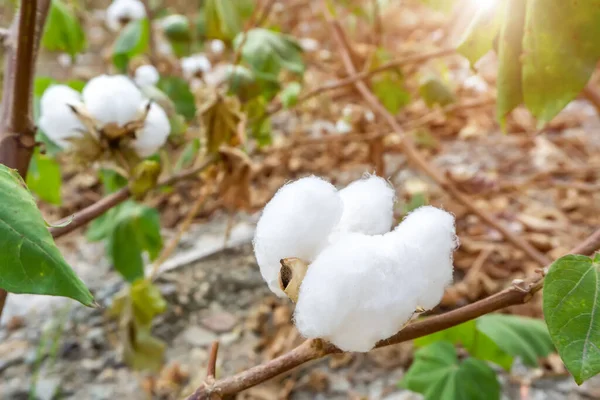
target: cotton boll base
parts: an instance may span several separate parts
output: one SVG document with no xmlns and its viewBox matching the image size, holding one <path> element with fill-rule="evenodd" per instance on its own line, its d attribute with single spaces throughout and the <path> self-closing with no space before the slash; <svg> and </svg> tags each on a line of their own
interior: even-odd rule
<svg viewBox="0 0 600 400">
<path fill-rule="evenodd" d="M 334 186 L 322 179 L 312 176 L 293 182 L 282 187 L 265 207 L 257 226 L 254 241 L 254 251 L 263 277 L 272 291 L 281 297 L 286 296 L 279 286 L 280 259 L 296 257 L 309 262 L 313 261 L 319 253 L 327 244 L 327 239 L 332 230 L 339 221 L 342 213 L 342 202 Z"/>
</svg>

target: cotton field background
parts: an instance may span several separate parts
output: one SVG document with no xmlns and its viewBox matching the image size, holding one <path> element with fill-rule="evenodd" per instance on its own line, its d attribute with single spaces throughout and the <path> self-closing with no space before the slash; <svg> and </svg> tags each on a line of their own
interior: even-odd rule
<svg viewBox="0 0 600 400">
<path fill-rule="evenodd" d="M 337 399 L 402 400 L 600 399 L 600 255 L 600 74 L 600 0 L 337 0 L 4 0 L 0 2 L 0 57 L 3 61 L 0 118 L 0 399 Z"/>
</svg>

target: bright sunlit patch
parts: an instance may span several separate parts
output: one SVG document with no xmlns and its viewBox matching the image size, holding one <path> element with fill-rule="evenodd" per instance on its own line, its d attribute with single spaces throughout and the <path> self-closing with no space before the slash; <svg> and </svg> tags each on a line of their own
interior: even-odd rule
<svg viewBox="0 0 600 400">
<path fill-rule="evenodd" d="M 493 9 L 498 3 L 498 0 L 471 0 L 473 6 L 482 11 L 489 11 Z"/>
</svg>

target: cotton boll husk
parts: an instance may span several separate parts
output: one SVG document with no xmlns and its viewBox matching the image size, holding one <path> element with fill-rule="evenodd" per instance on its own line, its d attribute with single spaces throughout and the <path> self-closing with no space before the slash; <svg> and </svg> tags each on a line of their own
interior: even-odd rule
<svg viewBox="0 0 600 400">
<path fill-rule="evenodd" d="M 295 311 L 295 324 L 302 335 L 308 338 L 324 338 L 345 351 L 366 352 L 373 348 L 377 341 L 384 339 L 399 331 L 412 315 L 417 305 L 417 294 L 412 284 L 414 282 L 413 271 L 405 266 L 391 246 L 391 242 L 384 237 L 391 234 L 371 236 L 358 233 L 348 233 L 322 251 L 314 262 L 310 265 L 300 288 L 298 301 Z"/>
<path fill-rule="evenodd" d="M 135 70 L 134 79 L 136 84 L 141 87 L 148 86 L 153 86 L 157 84 L 160 78 L 160 76 L 157 70 L 154 66 L 150 65 L 142 65 Z"/>
<path fill-rule="evenodd" d="M 109 28 L 114 31 L 118 31 L 121 27 L 121 20 L 131 20 L 129 21 L 138 20 L 144 18 L 146 15 L 145 9 L 143 3 L 139 0 L 116 0 L 106 9 L 106 21 Z"/>
<path fill-rule="evenodd" d="M 170 122 L 164 110 L 157 103 L 151 103 L 150 108 L 145 120 L 144 127 L 136 134 L 136 138 L 132 143 L 133 148 L 139 156 L 144 158 L 150 156 L 158 151 L 165 143 L 170 133 Z"/>
<path fill-rule="evenodd" d="M 393 223 L 393 207 L 395 199 L 395 191 L 386 180 L 377 176 L 373 175 L 353 182 L 339 192 L 344 207 L 342 217 L 336 230 L 343 232 L 358 232 L 370 235 L 384 234 L 390 231 Z"/>
<path fill-rule="evenodd" d="M 139 108 L 143 101 L 143 97 L 141 92 L 130 79 L 122 75 L 107 76 L 109 75 L 101 75 L 90 80 L 84 88 L 82 94 L 85 105 L 89 113 L 99 122 L 103 125 L 111 123 L 115 123 L 121 126 L 138 118 L 139 114 Z"/>
<path fill-rule="evenodd" d="M 338 223 L 342 213 L 342 202 L 335 187 L 321 178 L 310 176 L 282 186 L 265 207 L 256 228 L 254 243 L 254 251 L 263 277 L 273 292 L 281 297 L 285 296 L 278 284 L 278 275 L 280 268 L 280 260 L 284 258 L 296 257 L 308 262 L 312 262 L 327 243 L 327 239 L 333 229 Z"/>
<path fill-rule="evenodd" d="M 455 232 L 455 220 L 452 214 L 431 206 L 423 206 L 412 212 L 386 237 L 406 268 L 411 268 L 414 272 L 414 285 L 419 288 L 420 295 L 417 300 L 419 306 L 425 309 L 432 309 L 441 301 L 446 287 L 453 281 L 453 252 L 459 243 Z"/>
<path fill-rule="evenodd" d="M 84 126 L 69 106 L 70 105 L 82 105 L 80 95 L 77 91 L 65 85 L 52 85 L 43 94 L 40 100 L 40 117 L 38 122 L 40 127 L 49 138 L 60 147 L 66 148 L 70 145 L 66 139 L 74 137 L 81 136 L 80 131 L 85 130 Z"/>
</svg>

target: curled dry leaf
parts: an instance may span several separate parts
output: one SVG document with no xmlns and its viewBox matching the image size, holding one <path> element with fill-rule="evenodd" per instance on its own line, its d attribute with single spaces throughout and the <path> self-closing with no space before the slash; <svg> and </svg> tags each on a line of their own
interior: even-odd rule
<svg viewBox="0 0 600 400">
<path fill-rule="evenodd" d="M 222 147 L 219 151 L 223 161 L 223 167 L 220 171 L 220 186 L 219 191 L 223 206 L 228 209 L 233 210 L 250 210 L 252 205 L 250 185 L 252 179 L 257 169 L 248 155 L 239 149 L 231 147 Z"/>
<path fill-rule="evenodd" d="M 243 120 L 243 116 L 240 103 L 236 97 L 228 96 L 217 89 L 209 87 L 203 86 L 195 91 L 194 95 L 196 100 L 197 112 L 206 141 L 208 152 L 213 153 L 217 152 L 222 145 L 237 146 L 243 143 L 244 139 L 241 133 L 240 124 Z"/>
</svg>

